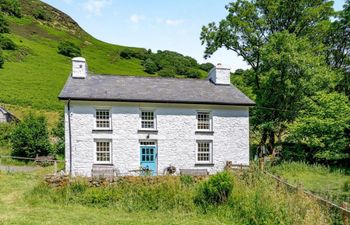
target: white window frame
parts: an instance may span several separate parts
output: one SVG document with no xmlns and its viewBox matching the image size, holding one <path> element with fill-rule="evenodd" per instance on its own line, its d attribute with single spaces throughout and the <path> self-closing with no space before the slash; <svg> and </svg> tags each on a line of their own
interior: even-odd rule
<svg viewBox="0 0 350 225">
<path fill-rule="evenodd" d="M 197 111 L 196 116 L 196 131 L 212 131 L 213 129 L 213 125 L 212 112 L 210 111 Z M 209 129 L 200 129 L 198 128 L 199 124 L 199 115 L 200 113 L 204 113 L 209 114 Z"/>
<path fill-rule="evenodd" d="M 140 109 L 139 120 L 140 121 L 139 124 L 139 129 L 142 130 L 157 130 L 157 123 L 156 116 L 157 118 L 155 110 L 151 109 Z M 153 128 L 143 128 L 142 125 L 143 120 L 142 119 L 142 113 L 145 112 L 152 112 L 153 114 Z M 150 121 L 152 120 L 147 120 Z"/>
<path fill-rule="evenodd" d="M 195 160 L 196 164 L 212 164 L 213 162 L 213 141 L 211 140 L 197 140 L 196 143 L 196 149 L 195 153 L 196 151 Z M 199 148 L 198 150 L 199 146 L 199 143 L 208 143 L 209 145 L 209 160 L 207 161 L 199 161 L 198 158 L 199 150 L 198 152 Z"/>
<path fill-rule="evenodd" d="M 94 119 L 95 119 L 94 122 L 94 129 L 97 130 L 111 130 L 112 128 L 112 118 L 111 109 L 109 108 L 98 107 L 100 108 L 95 108 Z M 100 111 L 98 110 L 108 111 L 109 113 L 109 127 L 97 127 L 97 111 Z"/>
<path fill-rule="evenodd" d="M 94 139 L 94 164 L 112 164 L 112 140 L 110 139 Z M 109 159 L 111 160 L 107 161 L 97 161 L 97 143 L 99 142 L 108 142 L 109 144 Z"/>
</svg>

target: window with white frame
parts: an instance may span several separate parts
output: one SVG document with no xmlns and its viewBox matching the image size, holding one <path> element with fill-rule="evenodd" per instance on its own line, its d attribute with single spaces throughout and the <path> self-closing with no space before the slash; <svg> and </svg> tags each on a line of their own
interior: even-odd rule
<svg viewBox="0 0 350 225">
<path fill-rule="evenodd" d="M 203 130 L 210 131 L 211 129 L 211 117 L 210 112 L 198 112 L 197 115 L 197 130 Z"/>
<path fill-rule="evenodd" d="M 197 163 L 211 163 L 212 161 L 212 142 L 210 141 L 197 141 L 197 160 L 196 158 Z"/>
<path fill-rule="evenodd" d="M 152 111 L 141 111 L 141 128 L 144 129 L 155 129 L 155 119 L 154 112 Z"/>
<path fill-rule="evenodd" d="M 110 110 L 106 109 L 96 109 L 96 128 L 101 129 L 106 129 L 111 127 L 111 123 Z"/>
<path fill-rule="evenodd" d="M 109 141 L 103 140 L 99 140 L 97 141 L 96 142 L 96 162 L 99 163 L 110 163 L 111 161 L 111 142 Z"/>
</svg>

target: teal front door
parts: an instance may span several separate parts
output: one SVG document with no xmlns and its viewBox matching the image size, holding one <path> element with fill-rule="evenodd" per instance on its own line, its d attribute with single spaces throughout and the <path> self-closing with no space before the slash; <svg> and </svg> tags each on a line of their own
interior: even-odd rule
<svg viewBox="0 0 350 225">
<path fill-rule="evenodd" d="M 156 146 L 152 145 L 141 145 L 140 148 L 140 158 L 141 163 L 140 163 L 143 170 L 143 175 L 153 175 L 153 176 L 157 175 L 157 151 Z"/>
</svg>

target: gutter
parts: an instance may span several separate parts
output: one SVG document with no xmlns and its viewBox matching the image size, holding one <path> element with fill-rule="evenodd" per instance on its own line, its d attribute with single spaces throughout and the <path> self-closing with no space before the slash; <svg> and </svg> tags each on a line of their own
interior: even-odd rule
<svg viewBox="0 0 350 225">
<path fill-rule="evenodd" d="M 69 139 L 69 160 L 70 164 L 69 175 L 72 175 L 72 141 L 71 128 L 71 124 L 70 107 L 70 101 L 72 100 L 68 99 L 68 105 L 67 103 L 68 111 L 68 127 L 69 133 L 68 131 Z"/>
</svg>

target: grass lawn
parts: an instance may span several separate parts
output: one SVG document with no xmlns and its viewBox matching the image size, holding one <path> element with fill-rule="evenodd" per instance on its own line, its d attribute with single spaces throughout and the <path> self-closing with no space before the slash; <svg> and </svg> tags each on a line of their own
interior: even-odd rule
<svg viewBox="0 0 350 225">
<path fill-rule="evenodd" d="M 117 210 L 114 208 L 85 206 L 77 204 L 71 204 L 67 205 L 44 202 L 39 202 L 35 204 L 28 203 L 25 199 L 26 194 L 37 185 L 40 179 L 50 168 L 47 168 L 35 174 L 15 173 L 0 173 L 0 224 L 20 224 L 27 225 L 31 224 L 35 225 L 42 224 L 103 224 L 230 224 L 232 221 L 221 219 L 212 214 L 208 215 L 193 213 L 185 213 L 169 211 L 170 212 L 159 212 L 155 211 L 149 212 L 128 212 L 121 210 Z"/>
<path fill-rule="evenodd" d="M 346 201 L 350 202 L 350 188 L 343 187 L 347 184 L 350 184 L 350 174 L 344 170 L 338 169 L 334 169 L 330 168 L 320 165 L 309 165 L 302 163 L 293 162 L 291 163 L 284 163 L 275 167 L 271 168 L 272 172 L 281 176 L 285 179 L 290 183 L 295 184 L 302 183 L 305 189 L 312 191 L 318 194 L 338 203 L 338 204 L 342 201 Z"/>
</svg>

